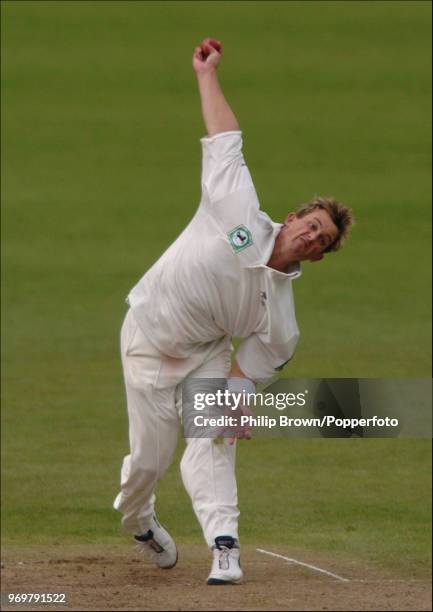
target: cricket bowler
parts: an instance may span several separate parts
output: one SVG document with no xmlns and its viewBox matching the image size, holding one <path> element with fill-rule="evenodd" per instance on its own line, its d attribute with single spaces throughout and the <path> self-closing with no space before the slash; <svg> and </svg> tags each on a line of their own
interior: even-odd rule
<svg viewBox="0 0 433 612">
<path fill-rule="evenodd" d="M 194 50 L 192 63 L 197 79 L 207 136 L 201 139 L 202 149 L 201 201 L 193 219 L 177 239 L 131 290 L 127 299 L 129 307 L 121 332 L 121 353 L 128 408 L 130 452 L 124 459 L 121 471 L 121 487 L 113 506 L 122 514 L 122 523 L 145 553 L 161 568 L 173 568 L 177 561 L 177 549 L 173 538 L 158 522 L 155 511 L 155 487 L 171 463 L 177 443 L 180 421 L 181 383 L 188 378 L 225 378 L 230 392 L 254 392 L 256 383 L 270 380 L 293 356 L 300 335 L 295 316 L 292 282 L 301 276 L 300 264 L 304 261 L 319 262 L 326 253 L 338 250 L 346 237 L 352 221 L 350 210 L 332 198 L 318 197 L 287 215 L 283 223 L 275 223 L 262 211 L 242 150 L 242 134 L 237 120 L 221 90 L 217 74 L 222 55 L 222 44 L 208 37 Z M 210 438 L 188 438 L 180 467 L 183 480 L 213 559 L 207 585 L 237 584 L 242 578 L 238 529 L 239 515 L 235 474 L 236 438 L 251 438 L 251 427 L 244 426 L 218 444 Z M 243 339 L 231 366 L 232 336 Z"/>
</svg>

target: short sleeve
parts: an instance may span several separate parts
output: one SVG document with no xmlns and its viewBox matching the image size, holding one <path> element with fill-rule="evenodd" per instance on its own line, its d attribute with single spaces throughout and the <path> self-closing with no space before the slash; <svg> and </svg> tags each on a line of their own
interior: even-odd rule
<svg viewBox="0 0 433 612">
<path fill-rule="evenodd" d="M 202 188 L 211 202 L 215 202 L 236 191 L 254 186 L 244 158 L 242 149 L 243 145 L 242 132 L 238 131 L 222 132 L 212 137 L 206 137 L 201 139 L 203 155 L 202 162 Z"/>
<path fill-rule="evenodd" d="M 289 360 L 293 357 L 299 337 L 299 333 L 294 333 L 288 342 L 281 344 L 269 344 L 262 341 L 258 334 L 253 334 L 244 340 L 237 351 L 236 358 L 238 365 L 247 378 L 259 383 L 265 383 L 280 371 Z"/>
</svg>

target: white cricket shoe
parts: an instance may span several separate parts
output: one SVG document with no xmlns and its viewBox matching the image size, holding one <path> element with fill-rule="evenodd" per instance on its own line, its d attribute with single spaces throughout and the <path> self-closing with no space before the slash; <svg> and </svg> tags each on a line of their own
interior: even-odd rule
<svg viewBox="0 0 433 612">
<path fill-rule="evenodd" d="M 173 539 L 170 535 L 158 522 L 155 515 L 153 515 L 150 528 L 145 534 L 133 536 L 138 545 L 139 551 L 144 554 L 159 567 L 163 569 L 171 569 L 176 565 L 178 558 L 177 548 Z"/>
<path fill-rule="evenodd" d="M 237 540 L 230 536 L 220 536 L 215 539 L 215 544 L 212 548 L 213 552 L 213 562 L 210 574 L 207 580 L 207 585 L 216 585 L 237 584 L 241 582 L 243 574 L 240 564 L 240 553 L 239 544 Z"/>
</svg>

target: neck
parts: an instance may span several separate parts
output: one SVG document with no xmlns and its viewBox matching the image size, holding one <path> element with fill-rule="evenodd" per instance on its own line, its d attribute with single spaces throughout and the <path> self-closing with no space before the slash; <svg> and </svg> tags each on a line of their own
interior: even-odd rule
<svg viewBox="0 0 433 612">
<path fill-rule="evenodd" d="M 275 239 L 274 247 L 269 260 L 267 266 L 271 268 L 284 273 L 288 273 L 294 264 L 300 263 L 299 261 L 293 257 L 293 252 L 287 250 L 287 244 L 285 244 L 283 232 L 285 226 L 282 226 Z"/>
<path fill-rule="evenodd" d="M 271 255 L 267 264 L 268 267 L 278 271 L 279 272 L 284 272 L 287 274 L 294 265 L 299 263 L 299 261 L 293 257 L 293 254 L 284 249 L 284 242 L 282 239 L 282 234 L 280 229 L 280 232 L 275 239 L 275 243 Z"/>
<path fill-rule="evenodd" d="M 278 271 L 285 273 L 289 273 L 291 269 L 294 265 L 299 264 L 299 261 L 290 259 L 288 259 L 287 254 L 284 254 L 280 252 L 279 253 L 277 248 L 274 249 L 268 262 L 267 261 L 267 266 Z"/>
</svg>

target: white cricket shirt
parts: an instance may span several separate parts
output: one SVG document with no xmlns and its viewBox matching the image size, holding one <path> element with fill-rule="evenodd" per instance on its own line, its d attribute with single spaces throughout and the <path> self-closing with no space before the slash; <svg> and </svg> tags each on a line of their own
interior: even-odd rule
<svg viewBox="0 0 433 612">
<path fill-rule="evenodd" d="M 247 377 L 258 382 L 265 382 L 293 355 L 299 336 L 295 315 L 292 287 L 292 280 L 300 275 L 299 265 L 288 274 L 266 267 L 282 224 L 274 223 L 267 214 L 260 210 L 258 198 L 242 153 L 242 132 L 234 131 L 217 134 L 213 137 L 201 139 L 203 150 L 202 181 L 202 198 L 196 214 L 182 233 L 129 293 L 128 301 L 143 332 L 161 353 L 176 358 L 184 358 L 203 349 L 206 344 L 227 335 L 245 338 L 237 351 L 238 364 Z"/>
</svg>

